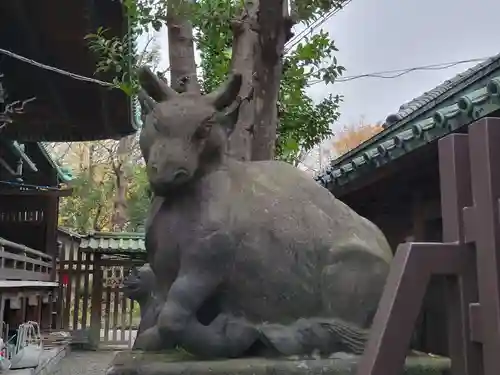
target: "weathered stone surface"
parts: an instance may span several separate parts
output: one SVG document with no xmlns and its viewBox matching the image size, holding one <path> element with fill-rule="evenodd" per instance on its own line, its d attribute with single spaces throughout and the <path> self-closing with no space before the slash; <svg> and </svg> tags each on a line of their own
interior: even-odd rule
<svg viewBox="0 0 500 375">
<path fill-rule="evenodd" d="M 358 357 L 342 353 L 338 353 L 336 358 L 326 359 L 279 359 L 247 358 L 227 360 L 197 361 L 191 357 L 181 353 L 163 354 L 136 352 L 119 352 L 105 375 L 205 375 L 277 375 L 281 374 L 292 375 L 355 375 Z M 405 371 L 400 375 L 443 375 L 450 369 L 450 361 L 446 357 L 416 356 L 407 358 Z"/>
<path fill-rule="evenodd" d="M 140 69 L 139 76 L 143 90 L 139 95 L 145 116 L 140 138 L 140 145 L 154 197 L 146 225 L 146 247 L 150 266 L 156 280 L 154 309 L 144 306 L 144 320 L 135 343 L 135 349 L 158 351 L 180 347 L 202 358 L 233 358 L 253 356 L 284 356 L 310 354 L 317 351 L 324 355 L 337 352 L 361 353 L 388 274 L 392 251 L 382 232 L 372 223 L 355 212 L 314 181 L 309 175 L 289 164 L 277 161 L 240 162 L 226 156 L 226 145 L 238 116 L 241 76 L 236 74 L 211 94 L 177 93 L 148 69 Z"/>
</svg>

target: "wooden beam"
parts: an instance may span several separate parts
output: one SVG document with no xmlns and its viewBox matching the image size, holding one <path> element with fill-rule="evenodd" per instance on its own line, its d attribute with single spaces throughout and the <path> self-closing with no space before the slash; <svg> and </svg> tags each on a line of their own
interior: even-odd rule
<svg viewBox="0 0 500 375">
<path fill-rule="evenodd" d="M 8 289 L 15 288 L 54 288 L 60 285 L 56 282 L 45 281 L 27 280 L 0 280 L 0 288 Z M 8 295 L 6 298 L 9 299 Z"/>
<path fill-rule="evenodd" d="M 7 280 L 34 281 L 50 281 L 50 274 L 48 273 L 37 272 L 18 269 L 8 268 L 0 268 L 0 280 Z"/>
</svg>

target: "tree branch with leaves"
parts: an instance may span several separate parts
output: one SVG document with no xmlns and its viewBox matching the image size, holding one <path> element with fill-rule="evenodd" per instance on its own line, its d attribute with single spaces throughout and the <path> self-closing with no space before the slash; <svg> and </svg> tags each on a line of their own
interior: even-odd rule
<svg viewBox="0 0 500 375">
<path fill-rule="evenodd" d="M 285 55 L 285 44 L 292 35 L 291 30 L 295 22 L 311 23 L 332 9 L 341 7 L 346 0 L 295 0 L 290 5 L 292 13 L 288 14 L 289 4 L 283 0 L 197 0 L 124 0 L 123 4 L 131 20 L 135 34 L 158 30 L 163 26 L 168 28 L 171 84 L 178 91 L 208 92 L 220 84 L 230 71 L 236 71 L 244 77 L 239 97 L 248 97 L 252 91 L 251 99 L 242 104 L 238 123 L 229 143 L 229 152 L 241 160 L 260 160 L 275 157 L 289 161 L 331 135 L 330 124 L 338 118 L 341 97 L 330 96 L 315 104 L 306 92 L 309 78 L 318 78 L 332 84 L 345 69 L 338 64 L 334 54 L 337 50 L 327 33 L 323 32 L 303 39 L 291 53 Z M 129 42 L 130 35 L 121 41 L 106 38 L 103 29 L 89 37 L 91 47 L 99 56 L 98 70 L 123 72 L 124 62 L 131 60 L 123 56 L 124 45 Z M 137 82 L 134 71 L 131 75 L 119 74 L 115 85 L 131 95 L 137 92 Z M 201 54 L 200 77 L 197 77 L 193 41 Z"/>
</svg>

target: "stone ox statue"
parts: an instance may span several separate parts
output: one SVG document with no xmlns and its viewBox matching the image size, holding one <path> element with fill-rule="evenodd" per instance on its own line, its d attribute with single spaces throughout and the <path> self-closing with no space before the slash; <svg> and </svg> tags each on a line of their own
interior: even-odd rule
<svg viewBox="0 0 500 375">
<path fill-rule="evenodd" d="M 392 252 L 382 232 L 373 224 L 353 211 L 303 172 L 288 164 L 277 161 L 242 162 L 226 157 L 226 142 L 236 123 L 241 99 L 238 95 L 242 77 L 236 74 L 211 94 L 177 93 L 148 69 L 142 68 L 139 75 L 142 90 L 140 96 L 145 122 L 140 135 L 140 146 L 147 165 L 147 174 L 154 196 L 146 227 L 146 244 L 149 262 L 156 280 L 155 312 L 151 312 L 135 342 L 135 348 L 154 351 L 178 347 L 200 357 L 239 357 L 249 355 L 308 355 L 314 352 L 325 355 L 338 351 L 360 353 L 363 349 L 366 329 L 371 325 L 388 273 Z"/>
</svg>

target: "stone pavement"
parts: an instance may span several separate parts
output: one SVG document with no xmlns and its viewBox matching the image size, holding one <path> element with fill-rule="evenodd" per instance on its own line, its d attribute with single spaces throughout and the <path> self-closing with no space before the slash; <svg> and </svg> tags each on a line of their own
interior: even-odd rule
<svg viewBox="0 0 500 375">
<path fill-rule="evenodd" d="M 71 351 L 61 362 L 61 372 L 57 375 L 104 375 L 114 357 L 116 352 L 112 351 Z"/>
</svg>

